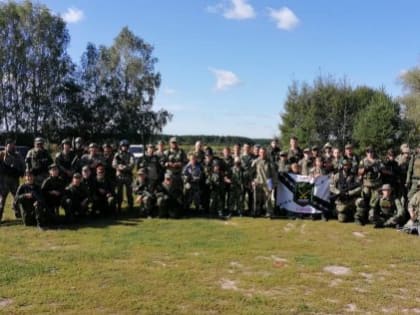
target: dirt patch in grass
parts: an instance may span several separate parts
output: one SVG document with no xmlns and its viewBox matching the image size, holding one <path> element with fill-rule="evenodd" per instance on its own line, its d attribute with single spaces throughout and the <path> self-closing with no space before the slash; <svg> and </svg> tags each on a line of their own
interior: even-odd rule
<svg viewBox="0 0 420 315">
<path fill-rule="evenodd" d="M 355 312 L 357 311 L 357 307 L 356 304 L 352 303 L 351 304 L 347 304 L 345 308 L 345 311 L 348 312 Z"/>
<path fill-rule="evenodd" d="M 326 272 L 332 273 L 332 274 L 341 276 L 343 275 L 347 275 L 351 274 L 351 269 L 347 267 L 341 266 L 327 266 L 322 269 Z"/>
<path fill-rule="evenodd" d="M 356 237 L 362 238 L 366 237 L 365 233 L 357 231 L 354 231 L 352 234 Z"/>
<path fill-rule="evenodd" d="M 232 280 L 223 278 L 223 279 L 220 280 L 220 285 L 223 290 L 229 290 L 238 291 L 237 282 L 237 281 Z"/>
<path fill-rule="evenodd" d="M 0 298 L 0 308 L 3 308 L 13 303 L 13 300 L 12 299 L 4 298 Z"/>
</svg>

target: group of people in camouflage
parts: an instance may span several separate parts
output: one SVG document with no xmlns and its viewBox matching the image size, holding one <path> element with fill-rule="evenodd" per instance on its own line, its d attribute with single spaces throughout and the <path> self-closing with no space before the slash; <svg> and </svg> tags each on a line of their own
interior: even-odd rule
<svg viewBox="0 0 420 315">
<path fill-rule="evenodd" d="M 235 144 L 232 149 L 226 145 L 218 157 L 210 147 L 204 147 L 199 140 L 187 155 L 173 136 L 166 150 L 164 141 L 147 145 L 144 155 L 137 160 L 129 151 L 130 143 L 126 140 L 121 140 L 115 153 L 111 144 L 98 145 L 94 143 L 85 146 L 81 138 L 63 140 L 54 160 L 44 145 L 44 139 L 36 138 L 25 159 L 17 153 L 14 140 L 7 140 L 4 151 L 0 152 L 0 220 L 8 193 L 14 196 L 13 208 L 17 217 L 21 217 L 25 225 L 37 225 L 42 228 L 54 223 L 61 218 L 60 208 L 64 209 L 66 222 L 75 222 L 87 216 L 103 216 L 121 213 L 125 191 L 127 208 L 137 210 L 139 215 L 166 218 L 178 218 L 192 213 L 225 219 L 231 215 L 244 215 L 273 217 L 283 210 L 275 206 L 275 193 L 279 174 L 285 172 L 316 177 L 322 175 L 329 175 L 332 205 L 330 213 L 324 213 L 324 218 L 336 216 L 340 222 L 354 221 L 359 224 L 371 223 L 376 227 L 394 227 L 417 224 L 420 211 L 420 192 L 416 192 L 420 184 L 420 147 L 413 154 L 407 144 L 402 145 L 398 156 L 390 149 L 383 160 L 378 159 L 372 147 L 365 148 L 365 156 L 359 158 L 354 152 L 351 144 L 345 145 L 344 152 L 328 143 L 321 148 L 315 146 L 301 150 L 295 137 L 291 138 L 288 150 L 281 150 L 275 138 L 268 148 L 249 144 Z M 19 186 L 19 179 L 24 175 L 24 183 Z"/>
</svg>

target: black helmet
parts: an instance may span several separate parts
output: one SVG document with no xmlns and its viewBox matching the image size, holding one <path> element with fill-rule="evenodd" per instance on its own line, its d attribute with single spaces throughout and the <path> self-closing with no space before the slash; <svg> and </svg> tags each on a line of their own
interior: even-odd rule
<svg viewBox="0 0 420 315">
<path fill-rule="evenodd" d="M 128 148 L 129 144 L 129 141 L 125 139 L 124 139 L 120 141 L 119 145 L 120 147 L 123 146 L 127 146 Z"/>
<path fill-rule="evenodd" d="M 61 145 L 63 145 L 68 144 L 66 145 L 71 145 L 71 140 L 68 138 L 64 139 L 63 139 L 61 143 Z"/>
</svg>

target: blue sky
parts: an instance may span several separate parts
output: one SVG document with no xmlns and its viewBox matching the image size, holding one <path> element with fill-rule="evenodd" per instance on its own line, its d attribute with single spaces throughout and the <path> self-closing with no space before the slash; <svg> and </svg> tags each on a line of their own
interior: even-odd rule
<svg viewBox="0 0 420 315">
<path fill-rule="evenodd" d="M 393 1 L 369 0 L 336 1 L 320 0 L 316 1 L 292 0 L 288 1 L 254 0 L 136 0 L 105 1 L 91 0 L 46 0 L 41 2 L 67 20 L 71 38 L 69 52 L 74 61 L 79 61 L 87 43 L 110 45 L 123 26 L 127 26 L 136 34 L 155 46 L 154 54 L 159 60 L 156 68 L 162 75 L 163 80 L 154 108 L 166 108 L 174 114 L 174 119 L 165 127 L 164 132 L 174 134 L 201 134 L 238 135 L 250 137 L 271 137 L 278 134 L 278 125 L 288 87 L 293 80 L 312 82 L 318 74 L 332 75 L 338 78 L 346 77 L 353 85 L 367 85 L 373 87 L 384 87 L 393 96 L 401 95 L 402 90 L 397 78 L 403 71 L 419 64 L 420 49 L 419 20 L 420 1 L 413 0 Z"/>
</svg>

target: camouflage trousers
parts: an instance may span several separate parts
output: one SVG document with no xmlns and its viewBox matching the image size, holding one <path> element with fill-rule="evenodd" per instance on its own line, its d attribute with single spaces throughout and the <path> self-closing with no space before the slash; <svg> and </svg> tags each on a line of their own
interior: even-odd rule
<svg viewBox="0 0 420 315">
<path fill-rule="evenodd" d="M 123 197 L 124 187 L 125 189 L 128 207 L 131 208 L 133 207 L 133 198 L 132 181 L 132 177 L 128 175 L 124 175 L 120 176 L 117 176 L 117 184 L 116 188 L 117 202 L 117 210 L 121 212 L 121 206 L 123 201 Z"/>
<path fill-rule="evenodd" d="M 242 188 L 240 187 L 234 187 L 234 185 L 231 189 L 230 203 L 229 207 L 230 211 L 239 215 L 242 215 L 244 211 L 244 193 Z"/>
<path fill-rule="evenodd" d="M 374 207 L 376 203 L 379 198 L 379 194 L 376 186 L 370 187 L 372 186 L 363 186 L 361 197 L 356 200 L 356 211 L 354 215 L 354 218 L 355 222 L 363 224 L 367 222 L 370 208 Z"/>
<path fill-rule="evenodd" d="M 223 213 L 224 207 L 224 193 L 223 191 L 216 189 L 218 190 L 212 190 L 210 193 L 210 205 L 209 207 L 210 215 L 215 215 L 218 213 Z"/>
<path fill-rule="evenodd" d="M 114 196 L 108 196 L 110 197 L 104 196 L 97 196 L 93 198 L 92 207 L 93 214 L 106 215 L 112 214 L 115 213 L 116 205 L 116 201 Z"/>
<path fill-rule="evenodd" d="M 51 218 L 50 218 L 45 210 L 44 205 L 36 201 L 30 200 L 21 200 L 16 202 L 16 206 L 21 215 L 22 220 L 25 226 L 45 226 L 51 222 Z"/>
<path fill-rule="evenodd" d="M 153 216 L 155 215 L 154 210 L 154 205 L 155 201 L 152 195 L 148 194 L 138 194 L 136 198 L 136 203 L 139 207 L 139 213 L 140 215 L 149 216 Z"/>
<path fill-rule="evenodd" d="M 68 223 L 74 223 L 74 222 L 77 218 L 81 218 L 86 217 L 89 211 L 90 202 L 91 201 L 87 198 L 80 202 L 76 201 L 71 198 L 68 197 L 63 200 L 63 207 L 65 211 L 65 213 L 66 219 Z"/>
<path fill-rule="evenodd" d="M 355 204 L 354 199 L 350 199 L 346 200 L 336 200 L 335 204 L 336 206 L 337 217 L 338 221 L 343 223 L 352 221 L 353 219 L 356 208 Z"/>
<path fill-rule="evenodd" d="M 18 187 L 19 185 L 19 178 L 17 178 L 9 176 L 4 176 L 2 175 L 0 179 L 0 221 L 1 221 L 5 206 L 7 197 L 9 193 L 13 196 L 11 197 L 14 198 Z M 20 217 L 20 214 L 18 209 L 14 209 L 15 215 L 16 217 Z"/>
<path fill-rule="evenodd" d="M 271 193 L 266 186 L 267 185 L 261 184 L 256 184 L 254 188 L 254 196 L 255 200 L 254 201 L 255 209 L 253 209 L 253 215 L 257 216 L 262 214 L 265 209 L 266 215 L 272 215 L 273 213 L 273 202 L 271 197 Z"/>
<path fill-rule="evenodd" d="M 158 217 L 161 218 L 177 218 L 181 217 L 182 207 L 180 203 L 169 196 L 165 194 L 157 196 L 157 205 Z"/>
</svg>

